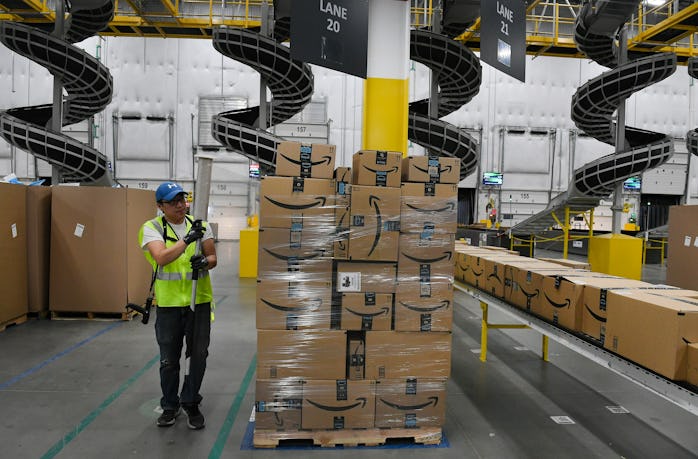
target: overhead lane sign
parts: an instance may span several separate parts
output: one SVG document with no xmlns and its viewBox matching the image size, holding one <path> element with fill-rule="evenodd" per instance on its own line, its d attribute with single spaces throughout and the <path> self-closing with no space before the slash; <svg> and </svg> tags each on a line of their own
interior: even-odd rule
<svg viewBox="0 0 698 459">
<path fill-rule="evenodd" d="M 291 58 L 314 64 L 366 79 L 367 69 L 368 13 L 368 0 L 295 0 L 291 7 Z"/>
<path fill-rule="evenodd" d="M 525 83 L 526 20 L 526 6 L 524 0 L 481 0 L 481 59 L 490 65 Z"/>
</svg>

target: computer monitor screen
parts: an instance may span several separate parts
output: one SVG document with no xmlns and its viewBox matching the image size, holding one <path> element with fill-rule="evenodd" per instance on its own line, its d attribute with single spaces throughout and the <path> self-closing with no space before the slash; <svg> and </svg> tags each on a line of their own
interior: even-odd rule
<svg viewBox="0 0 698 459">
<path fill-rule="evenodd" d="M 633 177 L 631 177 L 627 179 L 623 182 L 623 189 L 627 191 L 640 191 L 641 189 L 641 177 L 637 176 Z"/>
<path fill-rule="evenodd" d="M 252 178 L 259 178 L 260 176 L 260 172 L 259 163 L 257 162 L 250 161 L 249 168 L 249 177 Z"/>
<path fill-rule="evenodd" d="M 498 172 L 483 172 L 482 183 L 485 186 L 501 186 L 503 183 L 503 174 Z"/>
</svg>

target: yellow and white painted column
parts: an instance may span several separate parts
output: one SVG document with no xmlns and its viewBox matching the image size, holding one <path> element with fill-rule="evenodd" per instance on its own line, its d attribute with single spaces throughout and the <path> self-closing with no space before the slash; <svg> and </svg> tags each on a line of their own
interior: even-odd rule
<svg viewBox="0 0 698 459">
<path fill-rule="evenodd" d="M 409 87 L 410 25 L 410 8 L 411 2 L 403 0 L 369 0 L 367 76 L 364 86 L 363 130 L 362 149 L 400 151 L 405 156 L 407 149 Z"/>
</svg>

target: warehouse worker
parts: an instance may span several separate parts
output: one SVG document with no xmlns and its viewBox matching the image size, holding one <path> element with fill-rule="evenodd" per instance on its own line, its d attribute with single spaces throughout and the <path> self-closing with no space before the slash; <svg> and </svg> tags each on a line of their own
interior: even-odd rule
<svg viewBox="0 0 698 459">
<path fill-rule="evenodd" d="M 206 423 L 199 407 L 202 397 L 199 393 L 206 367 L 210 337 L 211 305 L 213 298 L 211 283 L 208 271 L 216 266 L 217 260 L 212 231 L 207 223 L 203 221 L 203 228 L 197 228 L 188 212 L 186 193 L 178 183 L 164 182 L 157 188 L 155 196 L 158 207 L 163 215 L 143 224 L 139 236 L 141 246 L 156 275 L 154 283 L 155 299 L 158 306 L 155 326 L 156 336 L 160 351 L 160 380 L 162 392 L 160 403 L 163 412 L 156 424 L 163 427 L 172 426 L 183 408 L 187 416 L 188 427 L 192 429 L 202 429 Z M 183 341 L 186 343 L 184 381 L 179 395 L 180 363 Z M 198 270 L 195 312 L 190 309 L 192 295 L 192 272 Z M 201 254 L 195 254 L 197 240 L 201 240 Z"/>
</svg>

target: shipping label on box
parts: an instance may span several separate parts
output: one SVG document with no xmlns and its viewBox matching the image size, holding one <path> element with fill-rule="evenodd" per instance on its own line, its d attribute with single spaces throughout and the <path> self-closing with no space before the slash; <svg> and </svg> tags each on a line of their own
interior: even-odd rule
<svg viewBox="0 0 698 459">
<path fill-rule="evenodd" d="M 441 426 L 445 423 L 446 400 L 446 379 L 409 378 L 405 380 L 382 380 L 377 382 L 376 391 L 376 419 L 375 424 L 376 428 L 414 428 L 430 426 Z"/>
<path fill-rule="evenodd" d="M 260 280 L 257 285 L 256 322 L 257 328 L 267 330 L 330 329 L 331 319 L 331 299 L 332 287 L 331 282 L 311 281 L 291 283 L 282 281 L 270 281 Z"/>
<path fill-rule="evenodd" d="M 256 379 L 255 404 L 255 429 L 268 430 L 297 430 L 301 428 L 301 415 L 303 391 L 303 381 L 295 378 L 285 378 L 287 379 L 268 380 Z"/>
<path fill-rule="evenodd" d="M 378 294 L 371 292 L 369 293 L 343 293 L 341 303 L 341 317 L 340 328 L 347 330 L 390 330 L 392 317 L 393 303 L 393 294 Z"/>
<path fill-rule="evenodd" d="M 343 293 L 358 292 L 391 293 L 395 292 L 397 277 L 397 263 L 367 263 L 348 261 L 338 261 L 336 266 L 337 278 L 337 283 L 336 288 L 338 292 Z"/>
<path fill-rule="evenodd" d="M 334 171 L 336 148 L 334 145 L 321 144 L 307 144 L 291 141 L 282 141 L 277 145 L 276 166 L 276 175 L 281 176 L 331 179 L 333 175 Z"/>
<path fill-rule="evenodd" d="M 308 227 L 322 228 L 330 232 L 334 229 L 334 186 L 333 181 L 329 179 L 266 176 L 261 178 L 260 201 L 260 228 L 291 228 L 298 229 Z"/>
<path fill-rule="evenodd" d="M 330 380 L 309 380 L 305 382 L 303 390 L 302 429 L 360 429 L 373 428 L 375 413 L 375 381 L 355 381 L 343 379 L 334 381 Z"/>
<path fill-rule="evenodd" d="M 336 185 L 336 194 L 339 196 L 346 196 L 352 193 L 351 192 L 352 172 L 350 167 L 337 167 L 334 172 L 334 177 Z"/>
<path fill-rule="evenodd" d="M 401 169 L 402 153 L 390 151 L 362 150 L 353 155 L 352 171 L 353 177 L 353 184 L 384 187 L 399 187 L 401 180 Z"/>
<path fill-rule="evenodd" d="M 452 157 L 418 156 L 410 156 L 402 159 L 402 180 L 405 182 L 425 182 L 456 184 L 460 182 L 460 174 L 461 162 L 459 158 Z"/>
<path fill-rule="evenodd" d="M 349 371 L 349 380 L 361 380 L 365 379 L 365 336 L 363 333 L 349 332 L 348 337 L 347 359 Z"/>
</svg>

